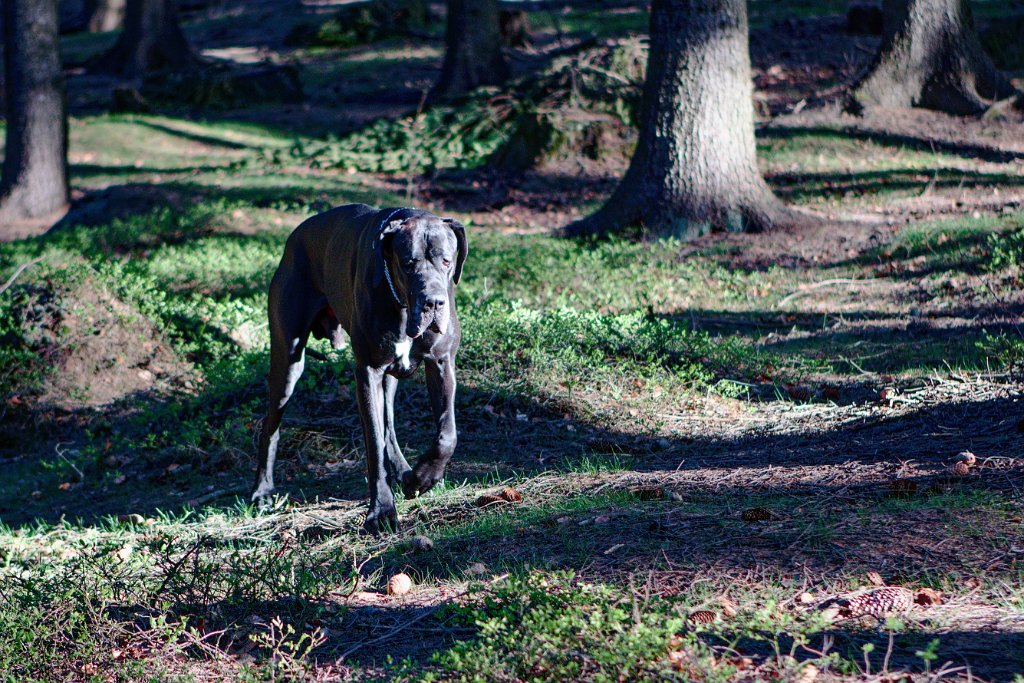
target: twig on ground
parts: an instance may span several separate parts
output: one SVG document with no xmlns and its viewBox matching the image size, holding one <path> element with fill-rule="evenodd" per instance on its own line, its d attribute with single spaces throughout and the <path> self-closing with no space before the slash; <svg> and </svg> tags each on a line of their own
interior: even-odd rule
<svg viewBox="0 0 1024 683">
<path fill-rule="evenodd" d="M 848 363 L 860 372 L 861 376 L 873 376 L 877 374 L 877 373 L 866 370 L 862 367 L 855 361 L 850 358 L 840 355 L 839 358 L 841 360 Z"/>
<path fill-rule="evenodd" d="M 43 257 L 40 256 L 20 265 L 5 283 L 0 288 L 0 295 L 9 288 L 10 288 L 22 272 L 31 266 L 41 261 Z"/>
<path fill-rule="evenodd" d="M 233 494 L 240 495 L 244 493 L 241 489 L 219 489 L 197 497 L 188 502 L 196 506 L 199 506 L 223 496 Z"/>
<path fill-rule="evenodd" d="M 220 660 L 226 659 L 228 655 L 220 646 L 220 639 L 227 633 L 227 629 L 222 629 L 201 634 L 192 628 L 184 629 L 182 636 L 189 641 L 192 646 L 200 650 L 205 654 L 213 659 Z M 209 640 L 213 640 L 216 644 L 210 644 Z"/>
<path fill-rule="evenodd" d="M 77 475 L 80 482 L 85 480 L 84 474 L 74 462 L 65 455 L 68 449 L 62 449 L 61 447 L 65 442 L 58 442 L 55 446 L 55 450 L 59 457 L 67 463 Z"/>
<path fill-rule="evenodd" d="M 822 281 L 807 286 L 788 295 L 775 304 L 775 308 L 779 308 L 795 298 L 820 288 L 834 285 L 845 284 L 858 284 L 870 281 L 862 279 L 837 278 Z"/>
<path fill-rule="evenodd" d="M 353 558 L 353 575 L 355 578 L 351 590 L 344 594 L 335 593 L 344 599 L 349 599 L 358 592 L 362 586 L 361 573 L 364 566 L 372 560 L 380 556 L 383 552 L 377 552 L 369 555 L 361 562 L 357 566 L 355 563 L 355 558 Z"/>
</svg>

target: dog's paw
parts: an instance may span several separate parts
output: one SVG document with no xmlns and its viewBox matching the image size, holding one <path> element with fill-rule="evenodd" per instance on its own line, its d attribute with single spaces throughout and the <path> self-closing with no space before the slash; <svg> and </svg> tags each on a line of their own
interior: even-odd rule
<svg viewBox="0 0 1024 683">
<path fill-rule="evenodd" d="M 416 467 L 405 476 L 402 481 L 402 487 L 404 495 L 408 499 L 413 499 L 433 488 L 439 482 L 443 479 L 444 471 L 444 467 L 431 464 L 425 464 L 422 466 L 418 463 Z"/>
<path fill-rule="evenodd" d="M 403 485 L 412 470 L 407 466 L 397 474 L 394 474 L 389 468 L 386 480 L 388 488 L 391 489 L 396 485 Z"/>
<path fill-rule="evenodd" d="M 284 510 L 292 503 L 292 499 L 286 494 L 273 494 L 255 498 L 251 501 L 257 512 L 262 513 L 270 513 Z"/>
<path fill-rule="evenodd" d="M 273 486 L 262 486 L 255 489 L 250 496 L 250 500 L 259 511 L 264 512 L 274 509 L 277 505 L 277 496 L 275 496 Z"/>
<path fill-rule="evenodd" d="M 391 533 L 399 531 L 399 524 L 397 511 L 394 505 L 385 505 L 381 504 L 372 508 L 368 514 L 363 526 L 364 531 L 373 535 L 378 535 L 384 533 Z"/>
</svg>

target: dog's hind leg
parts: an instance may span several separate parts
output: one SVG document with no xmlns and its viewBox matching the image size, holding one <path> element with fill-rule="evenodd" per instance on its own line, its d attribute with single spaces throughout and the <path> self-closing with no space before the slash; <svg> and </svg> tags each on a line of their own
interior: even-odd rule
<svg viewBox="0 0 1024 683">
<path fill-rule="evenodd" d="M 258 450 L 258 465 L 255 485 L 251 497 L 253 501 L 264 499 L 271 495 L 274 489 L 273 470 L 280 434 L 280 425 L 285 408 L 304 369 L 304 354 L 306 338 L 301 336 L 286 340 L 272 341 L 271 368 L 268 376 L 269 390 L 269 404 L 267 414 L 261 426 Z"/>
<path fill-rule="evenodd" d="M 293 310 L 287 313 L 280 310 L 281 300 L 288 300 L 272 288 L 270 300 L 271 357 L 268 377 L 269 399 L 268 411 L 260 430 L 256 481 L 250 499 L 256 502 L 268 498 L 274 490 L 273 470 L 280 434 L 280 426 L 285 408 L 304 369 L 305 347 L 308 340 L 311 315 Z"/>
<path fill-rule="evenodd" d="M 394 426 L 394 400 L 398 382 L 397 378 L 390 375 L 384 374 L 384 402 L 386 466 L 389 486 L 400 483 L 411 469 L 399 447 Z"/>
</svg>

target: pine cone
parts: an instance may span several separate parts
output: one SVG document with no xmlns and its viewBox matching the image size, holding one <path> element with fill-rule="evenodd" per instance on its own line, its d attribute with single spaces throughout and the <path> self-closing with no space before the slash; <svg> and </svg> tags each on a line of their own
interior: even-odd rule
<svg viewBox="0 0 1024 683">
<path fill-rule="evenodd" d="M 886 587 L 876 589 L 851 597 L 837 600 L 835 604 L 839 607 L 839 615 L 846 618 L 864 616 L 882 617 L 890 613 L 897 613 L 909 611 L 914 603 L 914 592 L 901 587 Z"/>
<path fill-rule="evenodd" d="M 517 503 L 523 500 L 522 494 L 512 487 L 505 487 L 498 495 L 498 497 L 507 502 L 513 503 Z"/>
<path fill-rule="evenodd" d="M 970 471 L 970 466 L 964 461 L 958 461 L 953 465 L 952 470 L 953 473 L 958 476 L 967 476 Z"/>
<path fill-rule="evenodd" d="M 501 497 L 489 494 L 485 494 L 478 497 L 476 501 L 476 506 L 481 508 L 493 505 L 506 503 L 507 501 Z"/>
<path fill-rule="evenodd" d="M 700 623 L 702 624 L 714 622 L 717 618 L 717 614 L 715 612 L 708 610 L 699 610 L 690 614 L 687 618 L 687 620 L 695 623 Z"/>
<path fill-rule="evenodd" d="M 965 463 L 969 467 L 975 465 L 977 460 L 975 455 L 970 451 L 964 451 L 957 455 L 957 461 Z"/>
<path fill-rule="evenodd" d="M 923 606 L 928 606 L 942 603 L 941 602 L 941 593 L 933 589 L 925 587 L 917 590 L 914 599 L 915 604 Z"/>
<path fill-rule="evenodd" d="M 750 522 L 768 521 L 774 518 L 774 515 L 767 509 L 760 507 L 753 508 L 747 509 L 740 514 L 743 521 Z"/>
<path fill-rule="evenodd" d="M 639 486 L 631 487 L 629 490 L 632 495 L 642 501 L 646 501 L 659 500 L 665 497 L 665 492 L 663 488 L 659 486 L 645 485 L 647 486 Z"/>
</svg>

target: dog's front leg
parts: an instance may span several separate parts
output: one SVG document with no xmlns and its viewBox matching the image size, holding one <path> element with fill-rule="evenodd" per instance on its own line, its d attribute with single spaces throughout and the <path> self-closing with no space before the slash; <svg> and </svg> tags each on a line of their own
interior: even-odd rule
<svg viewBox="0 0 1024 683">
<path fill-rule="evenodd" d="M 397 531 L 398 527 L 398 518 L 393 493 L 388 485 L 385 463 L 384 405 L 383 371 L 375 368 L 359 365 L 356 370 L 358 407 L 363 427 L 367 464 L 367 474 L 370 502 L 364 529 L 370 533 L 377 534 L 385 530 Z"/>
<path fill-rule="evenodd" d="M 414 468 L 402 481 L 403 491 L 407 498 L 412 498 L 429 490 L 443 478 L 445 469 L 454 452 L 457 441 L 454 401 L 456 385 L 454 360 L 450 355 L 437 360 L 425 360 L 425 373 L 436 430 L 435 439 L 428 451 L 419 458 Z"/>
<path fill-rule="evenodd" d="M 396 483 L 400 484 L 411 469 L 404 457 L 398 443 L 394 425 L 394 400 L 398 382 L 397 378 L 386 373 L 383 378 L 384 392 L 384 419 L 386 460 L 389 487 Z"/>
</svg>

